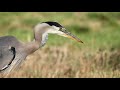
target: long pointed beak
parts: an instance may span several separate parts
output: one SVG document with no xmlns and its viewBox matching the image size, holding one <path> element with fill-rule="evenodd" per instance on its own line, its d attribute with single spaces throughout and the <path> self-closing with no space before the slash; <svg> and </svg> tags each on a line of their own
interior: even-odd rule
<svg viewBox="0 0 120 90">
<path fill-rule="evenodd" d="M 63 36 L 74 40 L 78 42 L 79 42 L 83 43 L 84 42 L 79 39 L 79 38 L 67 31 L 65 30 L 67 29 L 63 28 L 59 30 L 61 31 L 65 34 Z"/>
</svg>

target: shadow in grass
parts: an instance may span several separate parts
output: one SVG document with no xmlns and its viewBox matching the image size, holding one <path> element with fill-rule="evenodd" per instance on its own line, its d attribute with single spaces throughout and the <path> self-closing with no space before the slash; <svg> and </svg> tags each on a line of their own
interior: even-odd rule
<svg viewBox="0 0 120 90">
<path fill-rule="evenodd" d="M 108 14 L 104 13 L 89 13 L 87 14 L 89 18 L 94 19 L 105 21 L 109 21 L 109 19 L 110 19 Z"/>
<path fill-rule="evenodd" d="M 112 52 L 114 53 L 111 53 L 108 64 L 109 64 L 109 65 L 112 69 L 113 70 L 120 70 L 120 50 L 113 50 Z"/>
<path fill-rule="evenodd" d="M 94 55 L 92 55 L 94 56 L 90 59 L 94 61 L 92 62 L 95 63 L 95 67 L 99 69 L 101 68 L 102 71 L 102 69 L 105 70 L 114 70 L 112 71 L 116 70 L 120 70 L 120 50 L 111 48 L 112 49 L 108 50 L 103 49 L 105 50 L 101 49 L 103 50 L 99 49 L 98 52 Z"/>
<path fill-rule="evenodd" d="M 118 28 L 119 24 L 115 21 L 119 18 L 119 15 L 117 14 L 120 14 L 120 13 L 89 13 L 86 15 L 91 19 L 101 21 L 103 21 L 101 22 L 105 24 L 103 25 L 113 26 L 117 26 Z"/>
<path fill-rule="evenodd" d="M 91 29 L 87 26 L 74 25 L 70 25 L 72 26 L 67 26 L 68 30 L 72 32 L 81 33 L 88 33 L 90 30 Z"/>
</svg>

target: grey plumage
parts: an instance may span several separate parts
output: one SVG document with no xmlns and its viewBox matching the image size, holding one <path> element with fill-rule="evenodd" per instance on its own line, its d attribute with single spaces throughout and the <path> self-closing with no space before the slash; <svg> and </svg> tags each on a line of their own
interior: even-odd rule
<svg viewBox="0 0 120 90">
<path fill-rule="evenodd" d="M 14 60 L 18 60 L 18 61 L 20 60 L 16 57 L 19 57 L 21 59 L 24 59 L 26 56 L 26 54 L 24 54 L 24 49 L 23 51 L 24 48 L 22 43 L 19 42 L 15 37 L 11 36 L 3 36 L 5 37 L 0 37 L 0 72 L 2 72 L 6 71 L 7 73 L 7 69 L 10 67 L 11 67 L 12 63 Z M 10 71 L 9 69 L 9 73 L 12 69 L 12 67 Z M 21 49 L 22 47 L 23 49 Z M 20 57 L 21 56 L 21 58 Z"/>
<path fill-rule="evenodd" d="M 6 69 L 8 66 L 9 68 L 9 66 L 14 59 L 16 54 L 15 50 L 12 50 L 12 47 L 10 48 L 6 46 L 0 46 L 0 64 L 1 62 L 0 67 L 0 71 L 2 71 Z"/>
<path fill-rule="evenodd" d="M 37 24 L 34 28 L 34 40 L 32 42 L 24 43 L 23 43 L 19 41 L 13 36 L 8 36 L 0 37 L 0 72 L 2 72 L 6 75 L 10 73 L 10 72 L 18 67 L 26 58 L 29 54 L 31 54 L 37 50 L 41 47 L 45 45 L 48 38 L 48 35 L 49 33 L 56 34 L 70 38 L 71 38 L 78 41 L 78 42 L 82 42 L 81 40 L 74 36 L 70 33 L 70 36 L 69 34 L 59 23 L 55 22 L 42 22 L 44 23 Z"/>
</svg>

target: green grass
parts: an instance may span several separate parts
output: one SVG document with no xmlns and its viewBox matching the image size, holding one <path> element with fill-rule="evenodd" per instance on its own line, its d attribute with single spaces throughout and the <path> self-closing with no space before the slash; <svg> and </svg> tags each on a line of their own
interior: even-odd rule
<svg viewBox="0 0 120 90">
<path fill-rule="evenodd" d="M 21 12 L 2 12 L 4 13 L 0 13 L 0 25 L 1 35 L 12 35 L 25 42 L 29 41 L 33 39 L 33 30 L 32 32 L 33 26 L 34 26 L 38 23 L 46 21 L 57 21 L 63 25 L 67 29 L 71 32 L 73 33 L 81 39 L 85 44 L 86 45 L 79 44 L 74 41 L 55 35 L 49 35 L 49 39 L 47 43 L 49 45 L 62 45 L 69 42 L 70 44 L 84 49 L 85 47 L 94 49 L 101 48 L 107 49 L 105 48 L 119 48 L 120 42 L 119 43 L 120 34 L 119 36 L 120 31 L 120 27 L 119 23 L 120 13 L 116 12 L 96 12 L 90 13 L 91 12 L 81 13 L 75 12 L 77 13 L 67 12 L 68 13 L 62 12 L 58 12 L 60 13 L 54 12 L 50 12 L 52 13 L 46 12 L 25 12 L 27 13 Z M 101 26 L 98 29 L 96 26 L 92 26 L 90 25 L 96 23 L 96 22 L 100 23 Z"/>
<path fill-rule="evenodd" d="M 106 49 L 113 48 L 119 48 L 120 42 L 119 43 L 120 34 L 119 36 L 120 30 L 120 23 L 119 19 L 120 17 L 120 13 L 118 12 L 90 12 L 83 13 L 75 12 L 77 13 L 67 12 L 68 13 L 62 12 L 58 12 L 60 13 L 54 12 L 50 12 L 52 13 L 46 12 L 5 12 L 1 12 L 0 15 L 0 35 L 11 35 L 15 36 L 19 39 L 25 42 L 29 41 L 33 39 L 33 30 L 32 32 L 33 26 L 34 26 L 38 23 L 46 21 L 57 21 L 63 25 L 67 29 L 74 34 L 80 38 L 85 44 L 86 45 L 79 44 L 74 41 L 55 35 L 49 35 L 49 39 L 47 43 L 49 45 L 62 45 L 69 42 L 70 44 L 84 49 L 85 48 L 91 48 L 95 50 L 95 49 L 102 48 Z M 98 28 L 95 24 L 97 23 L 101 25 Z"/>
<path fill-rule="evenodd" d="M 97 51 L 101 51 L 102 55 L 103 54 L 107 51 L 108 51 L 108 56 L 110 57 L 111 53 L 115 53 L 112 51 L 116 50 L 119 51 L 120 49 L 120 13 L 118 12 L 5 12 L 1 12 L 0 15 L 0 34 L 1 36 L 8 35 L 12 35 L 16 37 L 20 40 L 24 42 L 27 42 L 32 40 L 33 38 L 33 26 L 34 26 L 38 23 L 48 21 L 56 21 L 60 23 L 62 25 L 69 31 L 80 38 L 84 43 L 85 44 L 78 43 L 75 41 L 71 40 L 67 38 L 62 37 L 55 35 L 51 35 L 50 33 L 46 46 L 43 48 L 51 47 L 62 47 L 70 48 L 70 50 L 68 56 L 73 50 L 76 54 L 74 55 L 71 54 L 71 58 L 69 58 L 70 56 L 67 58 L 65 59 L 75 59 L 72 61 L 70 63 L 70 67 L 74 67 L 72 69 L 76 68 L 78 69 L 79 68 L 79 53 L 85 52 L 86 50 L 86 53 L 85 54 L 81 54 L 81 58 L 82 57 L 87 59 L 84 59 L 89 61 L 80 61 L 81 63 L 90 62 L 82 65 L 86 65 L 92 63 L 93 66 L 89 67 L 91 68 L 90 72 L 88 72 L 88 77 L 92 77 L 91 75 L 95 74 L 96 75 L 99 77 L 103 77 L 98 75 L 102 73 L 104 73 L 106 75 L 107 73 L 111 73 L 111 77 L 119 77 L 120 75 L 112 76 L 112 75 L 114 72 L 111 71 L 111 68 L 114 67 L 114 63 L 119 63 L 119 56 L 114 56 L 113 54 L 112 62 L 110 58 L 110 61 L 113 63 L 109 65 L 109 61 L 105 56 L 101 57 L 104 58 L 104 63 L 103 68 L 100 73 L 96 73 L 99 69 L 94 68 L 96 67 L 100 68 L 101 64 L 99 66 L 100 61 L 99 62 L 99 63 L 94 62 L 95 57 L 97 57 Z M 51 55 L 50 53 L 47 54 L 49 60 Z M 109 66 L 109 71 L 105 71 L 107 70 L 104 68 L 108 68 Z M 74 70 L 73 72 L 79 73 L 78 71 Z M 59 51 L 58 52 L 63 49 L 61 48 L 57 50 Z M 49 48 L 48 52 L 51 52 L 50 48 Z M 43 50 L 44 53 L 47 50 Z M 115 72 L 116 73 L 117 72 L 118 74 L 119 70 Z M 59 53 L 55 52 L 58 54 L 59 57 Z M 98 60 L 102 60 L 103 59 L 98 59 Z M 73 77 L 74 77 L 74 75 L 70 76 Z M 87 77 L 87 75 L 85 76 L 82 77 Z M 64 51 L 65 48 L 62 50 Z M 78 53 L 77 53 L 77 51 L 80 52 Z M 54 58 L 53 56 L 52 61 Z M 75 60 L 77 61 L 74 62 L 74 60 Z M 69 63 L 69 61 L 66 62 Z M 74 66 L 71 65 L 73 64 Z M 45 76 L 40 76 L 43 77 Z"/>
</svg>

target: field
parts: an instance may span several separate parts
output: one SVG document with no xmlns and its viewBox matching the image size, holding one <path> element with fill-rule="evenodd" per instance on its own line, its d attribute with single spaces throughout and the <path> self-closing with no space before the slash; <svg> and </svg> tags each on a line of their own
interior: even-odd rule
<svg viewBox="0 0 120 90">
<path fill-rule="evenodd" d="M 84 43 L 84 44 L 62 37 L 55 35 L 49 35 L 49 38 L 46 45 L 38 50 L 34 53 L 28 56 L 24 63 L 23 63 L 19 69 L 11 73 L 8 77 L 11 78 L 119 78 L 120 76 L 120 13 L 118 12 L 13 12 L 7 12 L 5 13 L 1 12 L 0 15 L 0 36 L 11 35 L 15 36 L 16 37 L 23 42 L 28 42 L 33 40 L 33 27 L 38 23 L 48 21 L 56 21 L 60 23 L 62 25 L 69 31 L 80 38 Z"/>
</svg>

